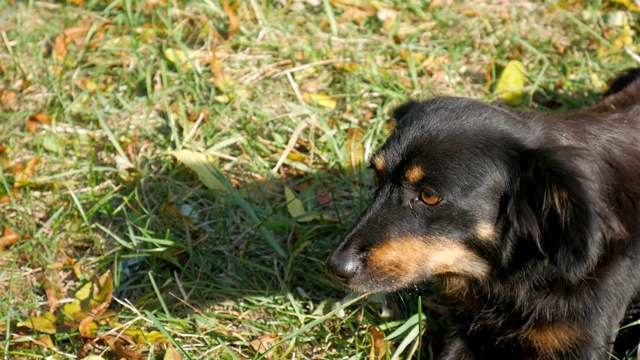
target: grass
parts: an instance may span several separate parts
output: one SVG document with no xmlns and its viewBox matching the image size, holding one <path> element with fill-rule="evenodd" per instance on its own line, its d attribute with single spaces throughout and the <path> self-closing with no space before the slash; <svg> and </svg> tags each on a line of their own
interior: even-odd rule
<svg viewBox="0 0 640 360">
<path fill-rule="evenodd" d="M 82 358 L 87 356 L 165 358 L 361 358 L 386 352 L 382 337 L 392 335 L 386 357 L 407 338 L 406 358 L 423 326 L 415 315 L 420 297 L 407 292 L 393 297 L 403 316 L 393 321 L 381 318 L 378 303 L 361 301 L 341 309 L 334 306 L 348 293 L 324 273 L 324 259 L 365 205 L 373 182 L 361 165 L 390 132 L 389 110 L 407 98 L 452 95 L 497 101 L 493 89 L 502 68 L 512 59 L 521 61 L 527 70 L 525 108 L 575 108 L 593 101 L 614 73 L 635 65 L 621 46 L 639 51 L 637 14 L 615 2 L 433 2 L 430 7 L 418 0 L 364 2 L 326 1 L 129 1 L 77 0 L 68 2 L 12 1 L 0 4 L 0 230 L 4 230 L 0 250 L 0 354 L 8 358 Z M 94 309 L 91 332 L 79 325 L 79 314 L 63 306 L 88 298 L 80 289 L 88 283 L 106 291 L 95 302 L 109 304 L 109 309 Z M 174 150 L 206 151 L 218 191 L 205 186 L 196 173 L 172 155 Z M 24 326 L 52 308 L 59 314 L 51 332 L 38 325 Z M 292 189 L 305 214 L 292 213 L 285 196 L 285 187 Z M 609 19 L 617 15 L 628 19 L 628 27 Z M 112 287 L 97 277 L 108 272 Z M 428 310 L 425 323 L 438 327 Z"/>
</svg>

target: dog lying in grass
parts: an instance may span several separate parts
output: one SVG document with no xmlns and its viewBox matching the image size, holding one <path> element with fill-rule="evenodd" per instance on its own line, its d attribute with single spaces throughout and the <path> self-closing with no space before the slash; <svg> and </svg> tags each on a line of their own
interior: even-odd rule
<svg viewBox="0 0 640 360">
<path fill-rule="evenodd" d="M 370 160 L 377 186 L 373 199 L 341 243 L 334 250 L 327 261 L 327 270 L 339 281 L 358 291 L 388 293 L 427 281 L 433 283 L 451 305 L 452 329 L 439 359 L 607 359 L 625 311 L 640 289 L 640 71 L 634 70 L 616 79 L 604 100 L 584 110 L 557 114 L 509 110 L 462 98 L 438 98 L 424 102 L 411 101 L 395 109 L 396 129 Z"/>
</svg>

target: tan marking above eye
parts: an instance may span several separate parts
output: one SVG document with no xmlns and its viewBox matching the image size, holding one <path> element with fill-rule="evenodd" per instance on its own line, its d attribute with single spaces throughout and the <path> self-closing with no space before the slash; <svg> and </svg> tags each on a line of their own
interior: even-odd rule
<svg viewBox="0 0 640 360">
<path fill-rule="evenodd" d="M 386 159 L 385 158 L 382 154 L 378 154 L 373 158 L 372 163 L 373 167 L 378 171 L 382 171 L 384 168 L 386 163 Z"/>
<path fill-rule="evenodd" d="M 496 237 L 496 231 L 494 226 L 488 222 L 484 221 L 480 221 L 477 225 L 475 231 L 476 238 L 483 241 L 493 241 Z"/>
<path fill-rule="evenodd" d="M 409 181 L 413 183 L 417 182 L 423 178 L 425 174 L 424 169 L 419 166 L 416 165 L 412 166 L 407 170 L 405 174 L 405 178 Z"/>
<path fill-rule="evenodd" d="M 420 200 L 426 204 L 431 206 L 436 205 L 443 199 L 439 196 L 431 192 L 426 190 L 422 190 L 421 192 L 420 190 Z"/>
<path fill-rule="evenodd" d="M 373 273 L 379 272 L 400 286 L 408 285 L 422 281 L 431 276 L 448 274 L 472 278 L 481 279 L 485 277 L 489 271 L 489 264 L 464 245 L 444 237 L 403 237 L 389 239 L 381 245 L 370 250 L 367 265 Z"/>
</svg>

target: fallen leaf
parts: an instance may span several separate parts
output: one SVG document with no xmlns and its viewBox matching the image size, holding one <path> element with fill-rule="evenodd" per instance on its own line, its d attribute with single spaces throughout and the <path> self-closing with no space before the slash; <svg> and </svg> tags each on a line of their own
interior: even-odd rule
<svg viewBox="0 0 640 360">
<path fill-rule="evenodd" d="M 18 105 L 18 94 L 12 90 L 4 89 L 0 94 L 0 104 L 6 109 L 12 110 L 17 109 Z"/>
<path fill-rule="evenodd" d="M 371 360 L 384 359 L 387 352 L 387 345 L 385 341 L 385 337 L 383 333 L 378 330 L 375 326 L 372 325 L 368 328 L 371 335 L 371 341 L 372 345 L 369 357 Z"/>
<path fill-rule="evenodd" d="M 32 329 L 42 333 L 51 334 L 56 334 L 56 328 L 55 324 L 57 319 L 55 315 L 51 312 L 47 312 L 41 316 L 31 317 L 24 321 L 16 323 L 18 327 L 24 327 Z"/>
<path fill-rule="evenodd" d="M 37 128 L 40 123 L 50 125 L 51 123 L 51 119 L 49 115 L 39 113 L 31 116 L 27 119 L 27 131 L 31 133 L 34 133 L 37 129 Z"/>
<path fill-rule="evenodd" d="M 321 219 L 321 218 L 317 213 L 307 212 L 301 200 L 297 198 L 293 191 L 287 186 L 285 186 L 285 196 L 287 204 L 287 209 L 289 213 L 296 221 L 301 222 L 308 222 Z"/>
<path fill-rule="evenodd" d="M 143 345 L 151 343 L 156 344 L 170 344 L 169 339 L 163 334 L 159 331 L 153 331 L 147 332 L 139 328 L 129 327 L 124 333 L 131 337 L 132 341 L 139 345 Z M 122 324 L 118 324 L 115 326 L 122 326 Z"/>
<path fill-rule="evenodd" d="M 210 61 L 210 66 L 213 77 L 214 84 L 218 90 L 222 92 L 226 92 L 235 87 L 235 83 L 233 79 L 226 73 L 215 52 L 215 50 L 212 50 Z"/>
<path fill-rule="evenodd" d="M 197 113 L 188 112 L 188 115 L 187 120 L 190 122 L 195 122 L 199 120 L 197 119 L 202 119 L 201 121 L 207 122 L 206 121 L 208 120 L 207 113 L 208 115 L 207 109 L 203 108 Z"/>
<path fill-rule="evenodd" d="M 512 106 L 519 106 L 523 104 L 524 98 L 523 88 L 525 83 L 526 73 L 524 65 L 520 61 L 512 60 L 507 64 L 499 78 L 495 91 L 496 95 L 503 99 L 508 104 Z"/>
<path fill-rule="evenodd" d="M 44 149 L 52 153 L 57 154 L 61 154 L 64 148 L 62 141 L 59 137 L 52 133 L 46 133 L 41 139 L 41 143 Z"/>
<path fill-rule="evenodd" d="M 299 153 L 291 151 L 287 156 L 288 159 L 294 161 L 300 162 L 304 162 L 305 158 L 305 156 Z"/>
<path fill-rule="evenodd" d="M 218 177 L 220 173 L 210 156 L 206 154 L 189 150 L 178 150 L 168 152 L 186 166 L 197 174 L 199 178 L 206 187 L 213 190 L 222 191 L 226 190 L 224 184 L 220 181 Z"/>
<path fill-rule="evenodd" d="M 169 48 L 164 51 L 164 56 L 178 68 L 185 70 L 190 70 L 192 67 L 189 58 L 188 54 L 184 51 L 180 49 L 175 49 Z"/>
<path fill-rule="evenodd" d="M 340 18 L 344 21 L 349 21 L 360 25 L 369 18 L 376 15 L 376 9 L 372 7 L 363 9 L 356 7 L 345 7 L 343 12 Z"/>
<path fill-rule="evenodd" d="M 7 226 L 5 226 L 4 233 L 2 237 L 0 237 L 0 251 L 3 251 L 6 246 L 9 246 L 14 244 L 20 239 L 20 235 L 12 230 Z"/>
<path fill-rule="evenodd" d="M 265 334 L 256 339 L 252 340 L 249 344 L 252 349 L 259 354 L 263 354 L 277 343 L 278 337 L 273 334 Z M 266 357 L 268 358 L 272 358 L 272 353 L 268 353 Z"/>
<path fill-rule="evenodd" d="M 223 5 L 223 9 L 229 19 L 229 29 L 227 37 L 227 39 L 231 37 L 236 33 L 237 33 L 240 28 L 240 23 L 237 15 L 235 9 L 232 9 L 229 4 L 227 0 L 223 0 L 222 5 Z"/>
<path fill-rule="evenodd" d="M 78 38 L 85 36 L 88 32 L 91 26 L 87 25 L 83 27 L 70 28 L 63 31 L 63 33 L 56 38 L 53 49 L 54 55 L 60 60 L 64 59 L 67 53 L 67 48 L 69 44 Z"/>
<path fill-rule="evenodd" d="M 45 335 L 33 341 L 34 343 L 38 345 L 46 348 L 55 349 L 55 347 L 49 335 Z"/>
<path fill-rule="evenodd" d="M 49 312 L 53 313 L 57 309 L 60 296 L 61 296 L 61 292 L 60 288 L 53 283 L 50 279 L 44 276 L 40 280 L 40 284 L 45 292 L 49 305 Z"/>
<path fill-rule="evenodd" d="M 619 50 L 627 46 L 632 46 L 633 42 L 633 31 L 630 26 L 627 18 L 625 17 L 623 20 L 622 30 L 618 36 L 614 39 L 613 44 L 614 48 Z"/>
<path fill-rule="evenodd" d="M 301 96 L 308 103 L 314 105 L 319 105 L 329 110 L 333 110 L 337 107 L 337 102 L 330 97 L 329 95 L 321 93 L 306 93 Z"/>
<path fill-rule="evenodd" d="M 74 328 L 78 327 L 83 320 L 88 317 L 93 318 L 99 317 L 104 310 L 109 306 L 112 298 L 113 286 L 113 282 L 110 271 L 107 271 L 97 279 L 84 284 L 76 293 L 72 302 L 64 305 L 62 309 L 65 315 L 65 325 Z M 90 328 L 86 324 L 85 328 Z"/>
<path fill-rule="evenodd" d="M 634 3 L 634 0 L 611 0 L 612 2 L 621 4 L 625 6 L 629 10 L 635 12 L 640 12 L 640 7 L 636 4 L 638 3 Z"/>
<path fill-rule="evenodd" d="M 120 340 L 122 339 L 110 337 L 105 340 L 107 343 L 116 353 L 119 356 L 126 359 L 138 359 L 143 357 L 142 350 L 139 348 L 132 348 L 134 349 L 129 348 L 124 344 Z"/>
<path fill-rule="evenodd" d="M 404 49 L 399 49 L 399 53 L 403 60 L 408 64 L 415 64 L 413 65 L 418 66 L 422 63 L 427 60 L 427 58 L 425 54 L 419 53 L 414 52 L 410 50 L 408 51 Z"/>
<path fill-rule="evenodd" d="M 14 172 L 16 175 L 14 186 L 14 188 L 18 188 L 26 185 L 35 173 L 35 167 L 39 164 L 40 160 L 39 156 L 36 156 L 27 163 L 26 167 L 19 169 L 19 172 Z"/>
</svg>

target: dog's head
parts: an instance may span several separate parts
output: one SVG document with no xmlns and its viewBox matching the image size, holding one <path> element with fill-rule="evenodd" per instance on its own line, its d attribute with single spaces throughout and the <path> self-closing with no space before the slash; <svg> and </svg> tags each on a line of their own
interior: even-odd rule
<svg viewBox="0 0 640 360">
<path fill-rule="evenodd" d="M 524 115 L 466 99 L 456 98 L 441 98 L 425 102 L 408 102 L 393 113 L 398 122 L 392 134 L 370 160 L 377 186 L 373 199 L 344 239 L 334 250 L 327 261 L 327 269 L 337 279 L 354 289 L 365 292 L 390 292 L 428 280 L 443 281 L 453 284 L 464 284 L 468 281 L 483 281 L 501 271 L 515 271 L 532 260 L 549 265 L 559 276 L 575 278 L 593 266 L 597 252 L 597 218 L 588 187 L 569 147 L 557 148 L 541 145 L 545 130 L 524 119 Z"/>
</svg>

